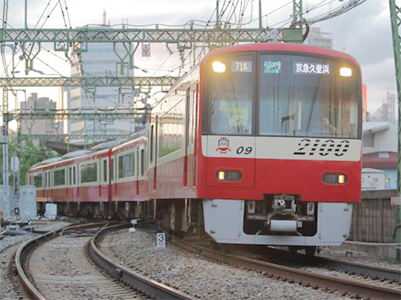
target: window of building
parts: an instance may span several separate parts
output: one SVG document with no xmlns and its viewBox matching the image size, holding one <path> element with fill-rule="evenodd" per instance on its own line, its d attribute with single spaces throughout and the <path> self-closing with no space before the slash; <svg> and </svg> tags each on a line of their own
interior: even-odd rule
<svg viewBox="0 0 401 300">
<path fill-rule="evenodd" d="M 366 147 L 374 147 L 374 135 L 370 133 L 366 134 L 364 134 L 363 139 L 363 146 Z"/>
</svg>

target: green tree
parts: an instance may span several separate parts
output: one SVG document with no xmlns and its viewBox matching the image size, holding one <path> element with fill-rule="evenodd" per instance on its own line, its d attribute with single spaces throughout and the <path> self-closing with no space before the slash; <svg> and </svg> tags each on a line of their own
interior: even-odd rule
<svg viewBox="0 0 401 300">
<path fill-rule="evenodd" d="M 9 144 L 9 158 L 11 159 L 14 153 L 19 157 L 20 163 L 20 184 L 25 186 L 26 182 L 26 174 L 28 169 L 35 164 L 46 159 L 58 156 L 58 154 L 53 151 L 50 151 L 43 147 L 38 147 L 34 145 L 32 139 L 29 139 L 22 141 L 19 146 L 15 137 L 14 139 L 10 139 Z M 2 156 L 1 158 L 1 166 L 2 164 Z"/>
</svg>

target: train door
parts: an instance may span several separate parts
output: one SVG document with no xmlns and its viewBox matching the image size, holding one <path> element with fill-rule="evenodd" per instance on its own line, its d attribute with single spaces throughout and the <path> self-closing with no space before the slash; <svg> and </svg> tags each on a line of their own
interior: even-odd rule
<svg viewBox="0 0 401 300">
<path fill-rule="evenodd" d="M 149 149 L 150 149 L 149 153 L 150 163 L 150 169 L 152 169 L 152 171 L 150 174 L 150 183 L 149 188 L 155 190 L 156 190 L 157 184 L 157 168 L 158 146 L 158 115 L 157 117 L 156 115 L 154 124 L 151 125 L 150 136 L 150 145 Z"/>
<path fill-rule="evenodd" d="M 193 165 L 193 186 L 195 187 L 197 183 L 197 172 L 198 152 L 198 134 L 199 110 L 199 84 L 197 84 L 196 87 L 193 104 L 194 104 L 193 109 L 192 107 L 193 119 L 193 148 L 194 156 L 192 167 Z"/>
<path fill-rule="evenodd" d="M 108 176 L 108 158 L 105 158 L 101 159 L 101 178 L 100 182 L 101 188 L 100 186 L 101 192 L 101 196 L 102 200 L 110 201 L 109 200 L 109 188 L 108 181 L 109 183 Z"/>
<path fill-rule="evenodd" d="M 134 153 L 136 152 L 136 155 L 134 157 L 135 164 L 136 170 L 135 169 L 136 187 L 136 195 L 139 195 L 139 165 L 140 161 L 139 152 L 139 147 L 137 147 L 135 152 Z"/>
<path fill-rule="evenodd" d="M 72 177 L 72 166 L 68 166 L 67 169 L 67 190 L 66 188 L 67 201 L 72 201 L 73 199 L 73 194 Z"/>
<path fill-rule="evenodd" d="M 140 158 L 139 171 L 139 178 L 141 185 L 140 183 L 139 190 L 139 195 L 141 195 L 141 192 L 143 197 L 143 191 L 144 191 L 143 187 L 145 180 L 145 161 L 146 157 L 145 153 L 145 149 L 144 145 L 141 145 L 140 149 L 139 147 Z M 142 190 L 141 188 L 142 185 Z"/>
<path fill-rule="evenodd" d="M 118 200 L 117 194 L 116 171 L 116 156 L 114 155 L 111 159 L 110 173 L 110 177 L 111 195 L 111 200 Z"/>
<path fill-rule="evenodd" d="M 190 122 L 191 94 L 191 88 L 189 87 L 186 91 L 186 95 L 185 116 L 185 126 L 184 151 L 184 155 L 183 176 L 183 185 L 185 188 L 188 184 L 188 153 L 188 149 L 190 138 Z"/>
<path fill-rule="evenodd" d="M 72 197 L 74 201 L 78 201 L 79 194 L 78 193 L 78 173 L 77 168 L 78 170 L 77 164 L 74 164 L 72 167 Z"/>
</svg>

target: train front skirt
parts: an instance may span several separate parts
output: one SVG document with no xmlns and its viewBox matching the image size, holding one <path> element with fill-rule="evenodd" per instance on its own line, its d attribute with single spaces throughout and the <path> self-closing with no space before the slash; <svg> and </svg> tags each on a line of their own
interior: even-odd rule
<svg viewBox="0 0 401 300">
<path fill-rule="evenodd" d="M 302 236 L 294 228 L 294 224 L 288 220 L 274 220 L 274 234 L 246 234 L 244 231 L 245 212 L 246 206 L 244 200 L 213 199 L 213 200 L 203 200 L 203 206 L 205 230 L 217 243 L 232 244 L 273 245 L 308 246 L 339 246 L 345 241 L 349 234 L 352 214 L 352 204 L 344 203 L 318 203 L 317 208 L 317 228 L 316 233 L 312 236 Z"/>
</svg>

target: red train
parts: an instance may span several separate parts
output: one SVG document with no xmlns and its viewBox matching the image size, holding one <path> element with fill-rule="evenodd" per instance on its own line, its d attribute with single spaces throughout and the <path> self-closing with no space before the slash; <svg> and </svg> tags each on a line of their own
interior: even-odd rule
<svg viewBox="0 0 401 300">
<path fill-rule="evenodd" d="M 146 129 L 127 142 L 100 150 L 73 153 L 59 159 L 40 163 L 29 170 L 29 181 L 36 186 L 39 201 L 58 203 L 61 211 L 72 210 L 90 214 L 122 214 L 128 217 L 150 215 L 166 226 L 181 231 L 205 231 L 218 243 L 305 246 L 338 245 L 345 240 L 349 232 L 353 203 L 360 202 L 361 168 L 361 74 L 359 64 L 349 55 L 331 50 L 295 44 L 263 43 L 222 48 L 212 51 L 195 67 L 178 81 L 167 95 L 152 109 Z"/>
</svg>

